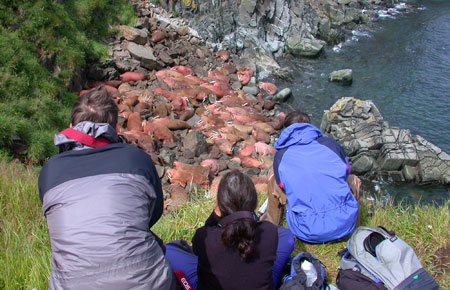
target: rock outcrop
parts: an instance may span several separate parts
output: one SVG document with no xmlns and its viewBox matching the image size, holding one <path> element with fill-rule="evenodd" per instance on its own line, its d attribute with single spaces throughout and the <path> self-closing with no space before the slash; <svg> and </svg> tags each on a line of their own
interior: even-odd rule
<svg viewBox="0 0 450 290">
<path fill-rule="evenodd" d="M 333 71 L 329 76 L 329 81 L 338 83 L 344 85 L 351 85 L 353 80 L 353 73 L 352 69 L 342 69 L 344 70 Z"/>
<path fill-rule="evenodd" d="M 341 144 L 348 154 L 352 168 L 352 172 L 359 175 L 366 175 L 370 177 L 382 176 L 392 181 L 414 181 L 418 183 L 426 183 L 437 182 L 445 184 L 450 184 L 450 156 L 439 148 L 418 135 L 413 138 L 409 130 L 391 127 L 384 120 L 376 106 L 370 100 L 364 101 L 347 97 L 339 100 L 328 110 L 324 113 L 321 126 L 322 132 L 334 138 Z"/>
<path fill-rule="evenodd" d="M 262 0 L 233 1 L 229 0 L 216 1 L 203 0 L 188 1 L 189 7 L 185 7 L 187 1 L 171 1 L 175 4 L 171 8 L 187 20 L 189 24 L 208 45 L 214 49 L 227 49 L 234 53 L 243 56 L 255 66 L 257 74 L 260 78 L 266 77 L 269 73 L 278 71 L 279 67 L 274 58 L 288 54 L 299 56 L 313 57 L 318 55 L 326 42 L 332 44 L 345 40 L 346 31 L 354 29 L 356 25 L 367 22 L 377 17 L 373 10 L 381 5 L 391 5 L 398 0 L 383 1 L 373 0 Z M 245 63 L 244 66 L 251 66 L 251 63 Z"/>
</svg>

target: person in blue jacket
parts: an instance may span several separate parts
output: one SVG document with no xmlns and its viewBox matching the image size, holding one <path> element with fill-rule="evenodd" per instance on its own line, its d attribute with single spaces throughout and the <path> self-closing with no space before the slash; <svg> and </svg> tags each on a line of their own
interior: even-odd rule
<svg viewBox="0 0 450 290">
<path fill-rule="evenodd" d="M 278 150 L 274 158 L 273 173 L 269 185 L 268 208 L 262 219 L 278 224 L 284 209 L 287 225 L 294 235 L 304 241 L 312 243 L 322 243 L 341 238 L 351 233 L 354 229 L 357 222 L 358 210 L 358 200 L 354 197 L 359 195 L 360 180 L 354 175 L 350 176 L 350 167 L 347 155 L 337 141 L 324 135 L 319 129 L 310 124 L 310 117 L 301 111 L 290 112 L 286 117 L 283 130 L 274 146 Z M 352 194 L 351 186 L 354 190 Z"/>
</svg>

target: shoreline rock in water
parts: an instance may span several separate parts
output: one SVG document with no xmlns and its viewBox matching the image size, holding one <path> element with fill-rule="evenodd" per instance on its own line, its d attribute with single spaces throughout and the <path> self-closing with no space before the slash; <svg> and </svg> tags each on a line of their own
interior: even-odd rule
<svg viewBox="0 0 450 290">
<path fill-rule="evenodd" d="M 328 110 L 324 112 L 321 125 L 322 132 L 337 140 L 346 151 L 349 157 L 353 173 L 374 178 L 379 177 L 392 181 L 414 181 L 420 184 L 438 182 L 444 184 L 450 184 L 450 156 L 439 148 L 418 135 L 412 137 L 409 130 L 392 127 L 385 121 L 372 101 L 368 100 L 364 101 L 358 99 L 346 97 L 339 100 Z"/>
<path fill-rule="evenodd" d="M 342 85 L 346 86 L 350 86 L 352 84 L 353 78 L 353 73 L 352 69 L 344 69 L 342 70 L 334 71 L 330 73 L 329 77 L 329 81 L 331 82 L 335 82 Z"/>
</svg>

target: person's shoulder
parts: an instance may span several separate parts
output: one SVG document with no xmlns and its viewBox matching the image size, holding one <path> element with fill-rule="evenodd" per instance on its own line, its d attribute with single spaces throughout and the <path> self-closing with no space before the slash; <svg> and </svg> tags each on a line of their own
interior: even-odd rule
<svg viewBox="0 0 450 290">
<path fill-rule="evenodd" d="M 200 245 L 204 245 L 206 242 L 207 237 L 211 238 L 211 231 L 214 231 L 214 227 L 208 226 L 202 226 L 196 230 L 194 235 L 192 239 L 192 243 L 194 247 L 198 247 Z"/>
<path fill-rule="evenodd" d="M 345 159 L 346 155 L 346 153 L 344 149 L 342 147 L 336 140 L 330 137 L 324 135 L 315 140 L 317 140 L 318 143 L 327 147 L 333 151 L 344 159 Z"/>
<path fill-rule="evenodd" d="M 332 144 L 336 145 L 340 147 L 339 143 L 334 139 L 330 137 L 327 136 L 327 135 L 323 135 L 321 136 L 316 139 L 317 141 L 317 142 L 321 143 Z"/>
<path fill-rule="evenodd" d="M 147 155 L 144 151 L 136 146 L 130 144 L 124 143 L 113 143 L 115 144 L 107 145 L 108 146 L 113 146 L 114 149 L 126 151 L 131 153 L 129 154 Z"/>
<path fill-rule="evenodd" d="M 130 144 L 122 143 L 115 143 L 117 144 L 106 145 L 108 146 L 112 146 L 109 148 L 105 148 L 105 150 L 111 149 L 114 154 L 118 156 L 120 155 L 121 156 L 133 162 L 146 162 L 151 161 L 151 157 L 145 152 L 141 149 L 136 146 Z"/>
</svg>

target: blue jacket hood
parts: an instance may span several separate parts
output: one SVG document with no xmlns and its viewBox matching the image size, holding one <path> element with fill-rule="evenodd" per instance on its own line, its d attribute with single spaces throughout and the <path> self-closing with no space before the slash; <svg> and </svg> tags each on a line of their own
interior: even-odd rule
<svg viewBox="0 0 450 290">
<path fill-rule="evenodd" d="M 312 125 L 308 123 L 296 123 L 289 126 L 282 131 L 278 139 L 274 145 L 274 147 L 278 150 L 294 145 L 303 145 L 308 144 L 315 140 L 323 135 L 319 129 Z"/>
</svg>

